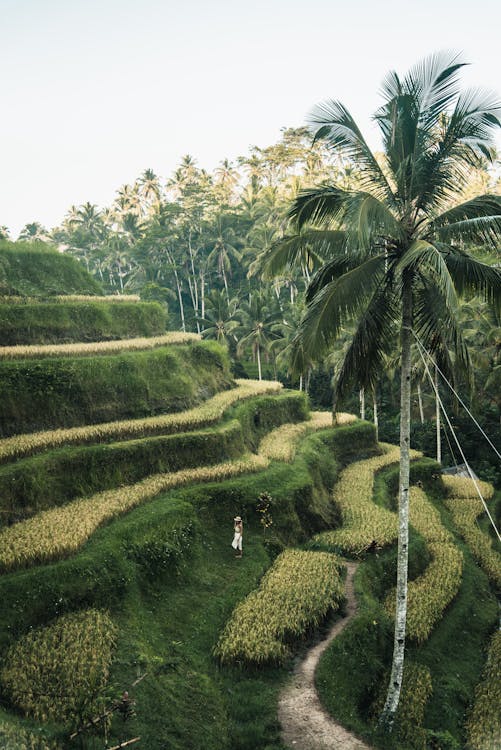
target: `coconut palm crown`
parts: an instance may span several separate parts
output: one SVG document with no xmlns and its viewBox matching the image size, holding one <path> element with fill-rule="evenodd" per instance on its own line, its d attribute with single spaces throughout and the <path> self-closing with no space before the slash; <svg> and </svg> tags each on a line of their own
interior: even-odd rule
<svg viewBox="0 0 501 750">
<path fill-rule="evenodd" d="M 348 190 L 328 184 L 299 192 L 288 214 L 295 233 L 274 247 L 266 258 L 265 273 L 271 276 L 297 261 L 316 264 L 318 268 L 307 290 L 307 307 L 295 339 L 294 367 L 301 371 L 302 363 L 322 357 L 333 345 L 344 324 L 355 321 L 354 333 L 337 374 L 335 393 L 342 394 L 354 380 L 361 386 L 374 386 L 383 367 L 384 357 L 400 332 L 401 375 L 399 536 L 396 621 L 392 673 L 382 720 L 391 727 L 398 703 L 403 673 L 407 586 L 411 347 L 414 332 L 432 353 L 446 337 L 458 358 L 467 364 L 467 353 L 457 320 L 458 296 L 475 293 L 499 307 L 501 300 L 501 271 L 477 260 L 465 249 L 465 242 L 501 247 L 501 197 L 490 193 L 464 201 L 460 200 L 474 169 L 494 159 L 494 130 L 500 126 L 501 103 L 493 94 L 479 90 L 460 90 L 459 79 L 463 61 L 451 53 L 438 53 L 417 64 L 403 79 L 391 71 L 382 84 L 383 103 L 374 116 L 382 137 L 383 155 L 375 157 L 347 109 L 338 101 L 325 101 L 313 110 L 309 120 L 316 136 L 360 170 L 357 189 Z"/>
</svg>

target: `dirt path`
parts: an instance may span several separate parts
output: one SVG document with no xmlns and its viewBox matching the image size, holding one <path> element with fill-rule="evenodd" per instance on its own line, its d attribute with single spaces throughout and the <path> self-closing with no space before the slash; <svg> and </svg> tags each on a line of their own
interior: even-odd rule
<svg viewBox="0 0 501 750">
<path fill-rule="evenodd" d="M 370 750 L 369 746 L 364 743 L 335 722 L 325 711 L 321 705 L 314 684 L 314 673 L 320 657 L 330 643 L 345 627 L 356 612 L 357 605 L 354 592 L 353 579 L 357 564 L 352 562 L 347 562 L 346 593 L 346 616 L 335 623 L 328 635 L 324 640 L 307 652 L 306 656 L 296 667 L 290 682 L 283 691 L 279 700 L 278 717 L 282 727 L 282 741 L 293 750 Z"/>
</svg>

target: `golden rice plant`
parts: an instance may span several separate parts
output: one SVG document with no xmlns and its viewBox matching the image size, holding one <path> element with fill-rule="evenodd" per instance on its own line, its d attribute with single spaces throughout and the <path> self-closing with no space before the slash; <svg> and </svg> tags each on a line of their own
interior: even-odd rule
<svg viewBox="0 0 501 750">
<path fill-rule="evenodd" d="M 55 448 L 71 445 L 132 439 L 162 434 L 168 434 L 186 431 L 211 425 L 220 420 L 226 410 L 239 401 L 256 396 L 277 393 L 282 389 L 282 384 L 274 381 L 236 380 L 237 388 L 220 392 L 200 405 L 182 412 L 172 413 L 139 419 L 123 420 L 71 428 L 51 430 L 19 435 L 0 440 L 0 464 L 11 459 L 34 454 L 50 448 Z"/>
<path fill-rule="evenodd" d="M 56 295 L 42 298 L 38 297 L 27 297 L 15 295 L 0 295 L 0 302 L 6 302 L 12 304 L 40 303 L 41 302 L 68 303 L 80 302 L 84 303 L 105 302 L 117 303 L 124 302 L 140 302 L 140 296 L 132 294 L 126 295 L 100 295 L 70 294 L 68 295 Z"/>
<path fill-rule="evenodd" d="M 436 623 L 442 616 L 444 610 L 456 595 L 461 584 L 463 560 L 463 554 L 454 543 L 453 537 L 441 523 L 440 515 L 421 489 L 412 486 L 410 493 L 410 523 L 424 538 L 432 558 L 423 575 L 408 583 L 407 619 L 407 635 L 418 642 L 423 642 L 429 637 Z M 387 610 L 394 616 L 395 606 L 395 590 L 388 595 L 385 605 Z"/>
<path fill-rule="evenodd" d="M 501 633 L 499 629 L 491 639 L 486 664 L 484 668 L 481 681 L 476 688 L 474 704 L 466 724 L 466 729 L 469 746 L 473 750 L 499 750 L 501 746 Z"/>
<path fill-rule="evenodd" d="M 470 478 L 457 476 L 443 475 L 442 479 L 447 491 L 448 496 L 454 498 L 479 498 L 478 494 L 476 490 L 474 481 Z M 487 501 L 493 498 L 494 491 L 493 485 L 488 482 L 481 480 L 475 480 L 483 497 Z"/>
<path fill-rule="evenodd" d="M 380 546 L 390 545 L 397 539 L 397 521 L 396 514 L 375 504 L 372 499 L 374 477 L 377 472 L 399 461 L 400 453 L 398 447 L 381 443 L 382 454 L 366 460 L 353 463 L 342 472 L 333 492 L 333 500 L 340 510 L 343 524 L 341 528 L 321 533 L 315 537 L 315 541 L 340 549 L 349 554 L 359 554 L 366 550 L 374 541 Z M 422 454 L 411 450 L 411 456 L 415 458 Z"/>
<path fill-rule="evenodd" d="M 294 460 L 296 449 L 298 439 L 314 431 L 320 430 L 333 427 L 332 412 L 327 412 L 312 412 L 309 420 L 295 424 L 285 424 L 275 429 L 266 435 L 262 440 L 259 447 L 259 452 L 271 460 L 276 460 L 290 463 Z M 355 421 L 356 417 L 350 414 L 340 413 L 337 416 L 337 425 L 345 425 Z"/>
<path fill-rule="evenodd" d="M 319 624 L 329 610 L 338 608 L 343 597 L 344 587 L 340 574 L 341 563 L 337 557 L 329 553 L 305 551 L 289 549 L 280 554 L 269 571 L 264 576 L 259 587 L 237 606 L 225 627 L 214 652 L 221 662 L 245 662 L 259 664 L 271 661 L 281 662 L 289 652 L 285 641 L 291 637 L 300 637 L 309 627 Z"/>
<path fill-rule="evenodd" d="M 63 615 L 47 626 L 30 631 L 12 646 L 7 653 L 0 672 L 0 679 L 3 689 L 13 703 L 27 715 L 39 721 L 74 722 L 88 718 L 96 712 L 98 699 L 107 681 L 117 633 L 117 629 L 107 614 L 93 609 Z"/>
<path fill-rule="evenodd" d="M 262 470 L 270 464 L 265 457 L 253 454 L 248 454 L 239 459 L 207 467 L 186 469 L 171 473 L 163 473 L 150 476 L 137 483 L 106 491 L 73 501 L 64 506 L 46 510 L 32 517 L 0 530 L 0 569 L 4 571 L 63 558 L 77 551 L 101 525 L 165 491 L 190 483 L 220 481 L 245 473 Z"/>
<path fill-rule="evenodd" d="M 40 735 L 14 724 L 0 721 L 0 747 L 3 750 L 63 750 L 56 740 L 50 740 Z"/>
<path fill-rule="evenodd" d="M 475 494 L 469 497 L 464 495 L 463 488 L 460 495 L 455 495 L 454 488 L 448 483 L 450 497 L 445 501 L 445 505 L 451 513 L 453 521 L 460 534 L 467 544 L 473 555 L 487 575 L 501 589 L 501 555 L 493 548 L 491 540 L 488 535 L 481 530 L 475 520 L 485 512 L 483 504 L 478 496 L 472 482 L 470 492 Z M 483 494 L 485 499 L 489 499 L 488 493 Z"/>
<path fill-rule="evenodd" d="M 56 357 L 74 357 L 104 355 L 125 352 L 147 350 L 175 344 L 183 344 L 200 340 L 202 336 L 194 333 L 170 332 L 160 336 L 148 337 L 139 337 L 128 339 L 79 343 L 38 345 L 20 345 L 0 347 L 0 359 L 20 359 Z"/>
</svg>

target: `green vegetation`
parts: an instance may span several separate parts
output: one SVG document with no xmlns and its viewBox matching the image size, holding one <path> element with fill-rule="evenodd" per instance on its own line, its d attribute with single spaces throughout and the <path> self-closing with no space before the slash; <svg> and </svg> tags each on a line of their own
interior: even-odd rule
<svg viewBox="0 0 501 750">
<path fill-rule="evenodd" d="M 0 362 L 0 387 L 2 394 L 0 405 L 1 430 L 3 436 L 55 427 L 68 427 L 118 419 L 142 417 L 167 411 L 180 411 L 196 404 L 231 384 L 226 353 L 215 342 L 195 342 L 190 345 L 171 346 L 153 350 L 107 356 Z"/>
<path fill-rule="evenodd" d="M 117 442 L 65 448 L 53 450 L 0 467 L 0 506 L 4 523 L 30 516 L 41 510 L 62 504 L 74 498 L 125 485 L 133 484 L 150 475 L 217 463 L 238 457 L 247 448 L 256 447 L 262 434 L 281 424 L 304 420 L 307 415 L 306 400 L 303 394 L 291 392 L 277 395 L 256 397 L 234 407 L 223 425 L 209 429 Z M 202 414 L 205 410 L 203 404 L 199 409 Z M 220 395 L 232 395 L 232 391 Z"/>
<path fill-rule="evenodd" d="M 11 242 L 4 240 L 0 240 L 0 294 L 7 295 L 35 296 L 53 294 L 99 294 L 103 291 L 101 286 L 72 256 L 59 253 L 52 247 L 42 242 Z"/>
<path fill-rule="evenodd" d="M 155 336 L 163 334 L 167 327 L 167 316 L 164 307 L 155 302 L 123 302 L 119 305 L 111 301 L 81 302 L 29 302 L 13 305 L 3 299 L 0 303 L 0 339 L 3 346 L 46 344 L 59 344 L 75 342 L 89 342 L 111 340 L 143 336 Z"/>
</svg>

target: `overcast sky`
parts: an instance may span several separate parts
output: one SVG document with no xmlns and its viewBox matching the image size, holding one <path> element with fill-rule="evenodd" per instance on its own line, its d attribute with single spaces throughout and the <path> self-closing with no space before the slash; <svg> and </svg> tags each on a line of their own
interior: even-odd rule
<svg viewBox="0 0 501 750">
<path fill-rule="evenodd" d="M 465 85 L 478 85 L 501 92 L 500 36 L 501 4 L 496 0 L 413 0 L 246 0 L 0 0 L 1 43 L 0 48 L 0 225 L 8 225 L 14 238 L 25 223 L 38 220 L 49 228 L 60 222 L 70 205 L 90 201 L 101 206 L 110 205 L 119 186 L 132 181 L 146 168 L 153 168 L 163 179 L 170 175 L 184 154 L 191 153 L 202 167 L 212 170 L 220 160 L 246 154 L 250 145 L 266 146 L 278 141 L 281 127 L 302 125 L 311 106 L 326 98 L 340 99 L 352 112 L 374 146 L 370 116 L 378 105 L 378 88 L 389 68 L 403 73 L 418 59 L 440 49 L 460 50 L 471 64 L 464 74 Z"/>
</svg>

